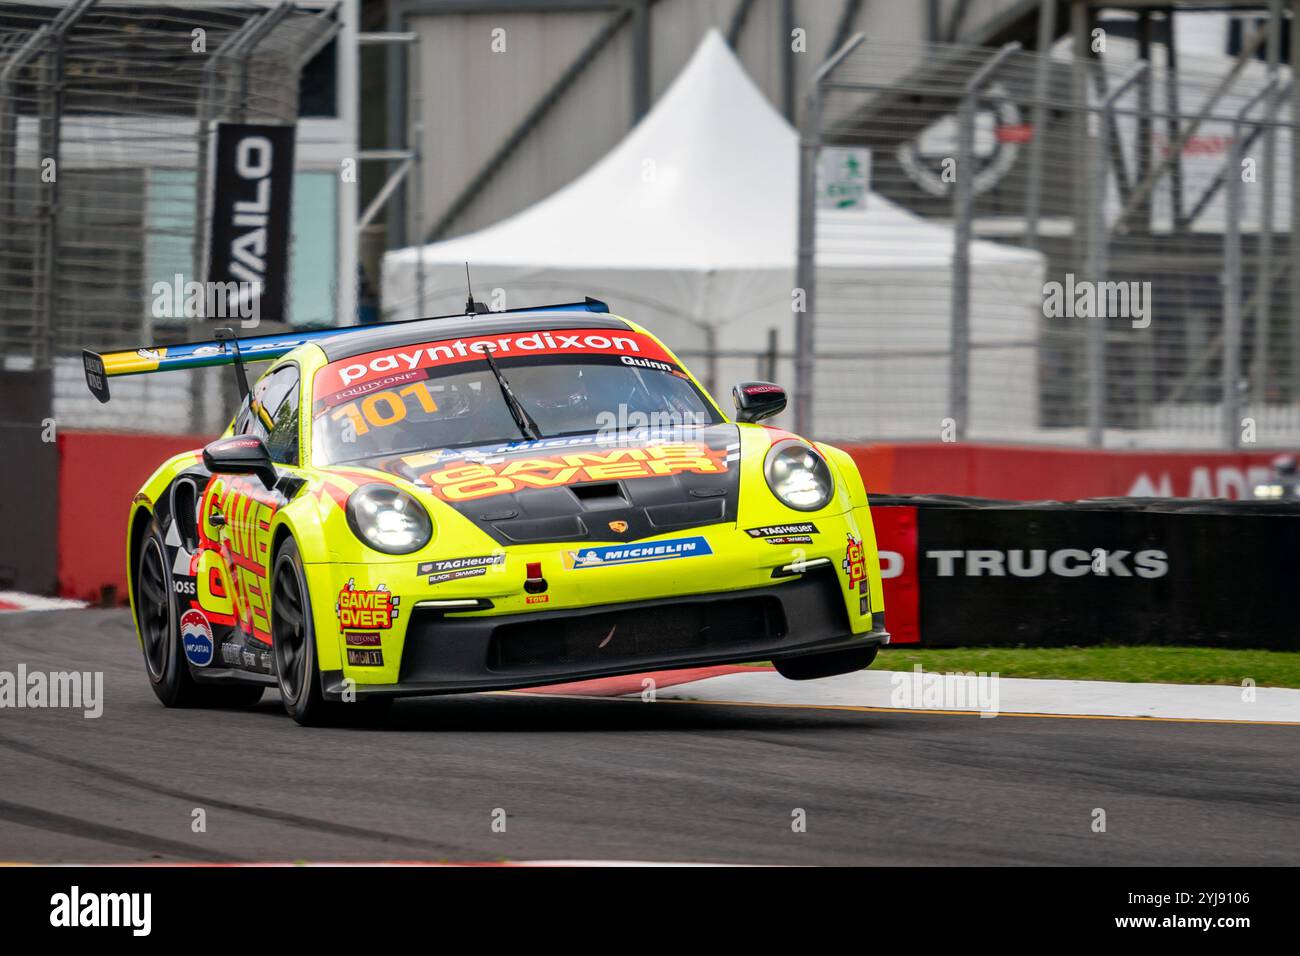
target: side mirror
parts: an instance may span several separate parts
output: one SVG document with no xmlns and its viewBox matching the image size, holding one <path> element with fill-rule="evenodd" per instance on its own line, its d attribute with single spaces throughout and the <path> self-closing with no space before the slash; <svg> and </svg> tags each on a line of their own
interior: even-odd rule
<svg viewBox="0 0 1300 956">
<path fill-rule="evenodd" d="M 736 409 L 736 419 L 741 422 L 751 423 L 775 416 L 785 409 L 788 400 L 784 388 L 776 384 L 765 382 L 742 382 L 733 387 L 732 394 Z"/>
<path fill-rule="evenodd" d="M 275 486 L 278 476 L 263 440 L 256 435 L 239 435 L 216 440 L 205 447 L 203 453 L 203 461 L 206 468 L 214 474 L 245 474 L 258 476 L 268 489 Z"/>
</svg>

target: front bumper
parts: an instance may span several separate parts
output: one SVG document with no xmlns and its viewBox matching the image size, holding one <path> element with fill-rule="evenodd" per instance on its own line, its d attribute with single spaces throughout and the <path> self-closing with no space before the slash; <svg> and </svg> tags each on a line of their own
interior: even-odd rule
<svg viewBox="0 0 1300 956">
<path fill-rule="evenodd" d="M 889 641 L 882 613 L 873 614 L 871 631 L 853 634 L 836 570 L 826 566 L 787 581 L 752 589 L 569 609 L 494 616 L 448 616 L 438 609 L 414 607 L 407 629 L 397 683 L 353 685 L 358 697 L 426 695 L 508 689 L 648 671 L 753 661 L 880 645 Z M 344 694 L 343 671 L 324 672 L 325 696 L 336 700 Z"/>
</svg>

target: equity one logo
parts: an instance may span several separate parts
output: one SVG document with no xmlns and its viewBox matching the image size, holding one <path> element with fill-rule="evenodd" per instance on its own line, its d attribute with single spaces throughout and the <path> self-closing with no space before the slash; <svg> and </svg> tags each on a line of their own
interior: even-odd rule
<svg viewBox="0 0 1300 956">
<path fill-rule="evenodd" d="M 1063 577 L 1081 577 L 1091 574 L 1099 576 L 1158 578 L 1168 574 L 1168 554 L 1162 550 L 1149 549 L 1140 551 L 1066 548 L 1049 552 L 1044 549 L 1015 549 L 1006 551 L 985 549 L 959 550 L 931 550 L 926 552 L 926 557 L 936 562 L 936 574 L 940 577 L 964 576 L 969 577 L 992 576 L 1038 577 L 1048 573 Z"/>
</svg>

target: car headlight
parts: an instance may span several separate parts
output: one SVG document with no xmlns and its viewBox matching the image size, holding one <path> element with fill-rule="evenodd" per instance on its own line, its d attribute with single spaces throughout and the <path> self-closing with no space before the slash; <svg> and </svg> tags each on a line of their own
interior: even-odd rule
<svg viewBox="0 0 1300 956">
<path fill-rule="evenodd" d="M 416 551 L 428 544 L 432 534 L 432 524 L 427 512 L 415 498 L 400 489 L 384 484 L 369 484 L 353 492 L 348 499 L 346 510 L 348 522 L 354 534 L 369 547 L 388 554 L 404 554 Z"/>
<path fill-rule="evenodd" d="M 788 439 L 777 443 L 767 453 L 765 465 L 765 478 L 774 495 L 790 508 L 801 511 L 815 511 L 825 506 L 833 494 L 834 484 L 830 469 L 823 457 L 810 446 L 801 441 Z"/>
</svg>

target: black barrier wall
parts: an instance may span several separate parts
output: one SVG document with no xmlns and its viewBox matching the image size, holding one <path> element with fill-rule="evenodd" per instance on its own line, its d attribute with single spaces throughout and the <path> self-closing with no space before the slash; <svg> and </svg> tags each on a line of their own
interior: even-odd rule
<svg viewBox="0 0 1300 956">
<path fill-rule="evenodd" d="M 1300 650 L 1300 505 L 1144 499 L 1025 503 L 951 499 L 889 497 L 872 502 L 877 506 L 899 505 L 916 508 L 920 635 L 924 646 L 1152 644 Z"/>
<path fill-rule="evenodd" d="M 51 410 L 52 372 L 0 370 L 0 590 L 15 589 L 44 594 L 55 594 L 57 573 L 58 479 L 58 457 Z"/>
</svg>

